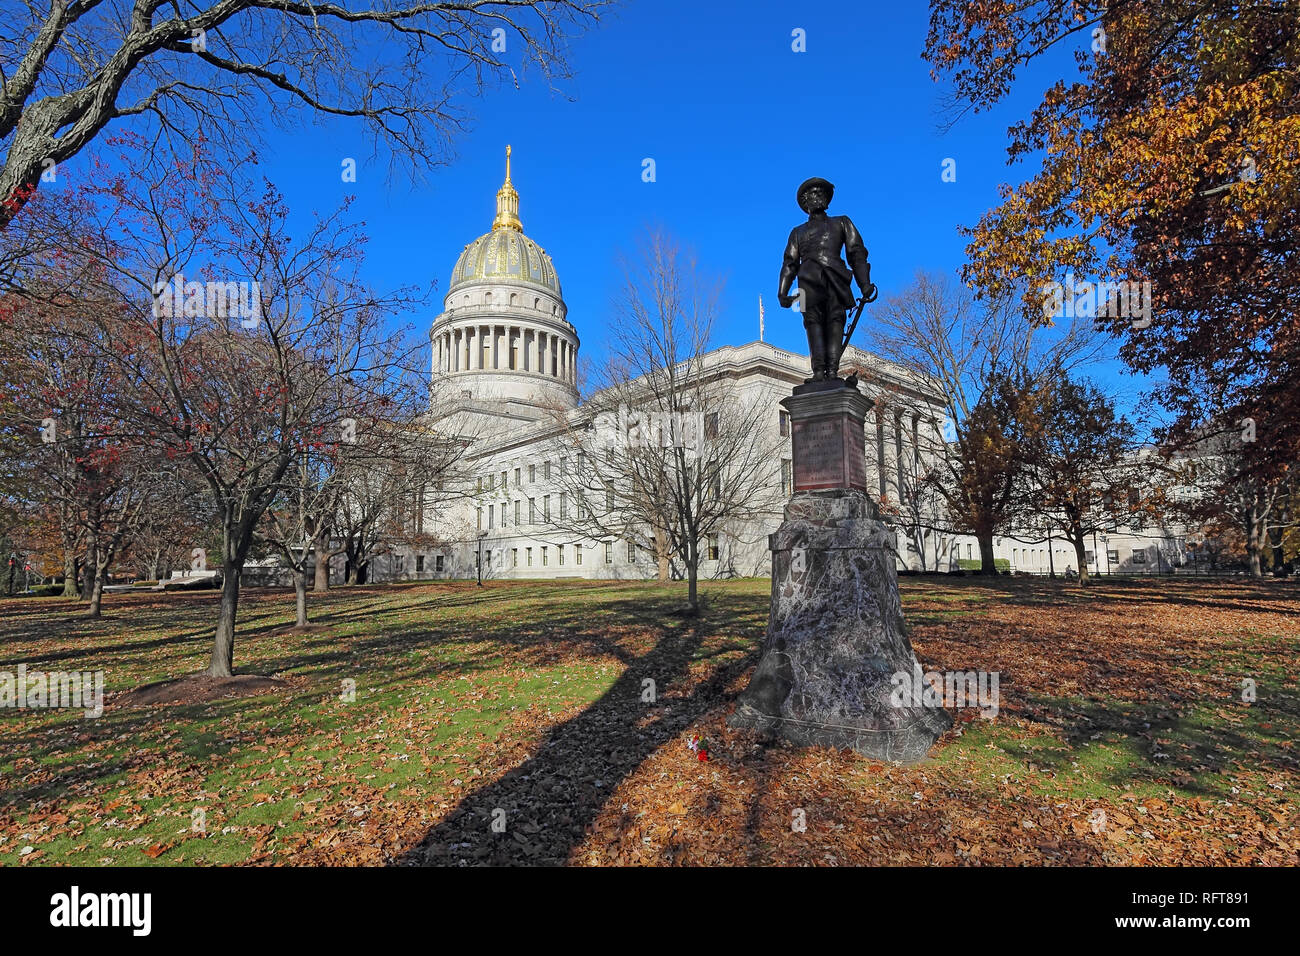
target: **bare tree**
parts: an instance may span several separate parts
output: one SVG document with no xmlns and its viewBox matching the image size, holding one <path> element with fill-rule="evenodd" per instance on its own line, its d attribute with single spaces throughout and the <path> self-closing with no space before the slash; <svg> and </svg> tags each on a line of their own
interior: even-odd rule
<svg viewBox="0 0 1300 956">
<path fill-rule="evenodd" d="M 1296 526 L 1296 517 L 1291 507 L 1295 492 L 1290 480 L 1260 477 L 1248 466 L 1243 439 L 1248 430 L 1221 424 L 1204 427 L 1194 444 L 1172 460 L 1170 467 L 1182 492 L 1171 501 L 1171 512 L 1205 535 L 1209 553 L 1223 549 L 1214 542 L 1231 528 L 1240 534 L 1245 553 L 1248 573 L 1255 578 L 1263 577 L 1263 554 L 1289 530 Z"/>
<path fill-rule="evenodd" d="M 334 546 L 330 553 L 346 555 L 346 584 L 364 583 L 373 560 L 400 544 L 433 546 L 442 540 L 437 519 L 453 500 L 460 499 L 467 484 L 462 465 L 468 444 L 460 435 L 440 428 L 436 415 L 431 412 L 401 420 L 394 419 L 358 438 L 356 445 L 348 446 L 339 464 L 337 480 L 339 490 L 332 519 Z"/>
<path fill-rule="evenodd" d="M 408 371 L 422 367 L 404 331 L 387 327 L 388 316 L 415 301 L 408 289 L 379 296 L 358 280 L 364 244 L 359 225 L 345 220 L 345 207 L 288 236 L 287 210 L 272 185 L 251 202 L 239 168 L 207 157 L 200 146 L 183 167 L 162 168 L 140 157 L 129 176 L 114 175 L 90 188 L 100 220 L 92 235 L 72 251 L 97 258 L 121 295 L 122 321 L 106 322 L 99 334 L 105 360 L 118 364 L 133 387 L 129 410 L 135 429 L 172 457 L 184 459 L 206 484 L 222 538 L 222 591 L 208 675 L 231 676 L 241 574 L 264 516 L 304 448 L 336 440 L 353 420 L 359 432 L 382 420 L 387 410 L 410 400 Z M 208 280 L 182 282 L 186 272 Z"/>
<path fill-rule="evenodd" d="M 1022 514 L 1024 502 L 1019 493 L 1024 464 L 1020 446 L 1028 395 L 1054 367 L 1069 369 L 1094 353 L 1092 329 L 1080 319 L 1057 331 L 1053 339 L 1033 327 L 1009 300 L 981 303 L 946 277 L 920 273 L 903 293 L 888 300 L 878 311 L 871 333 L 871 349 L 934 384 L 945 400 L 942 410 L 923 404 L 915 409 L 927 425 L 921 434 L 942 437 L 943 447 L 923 454 L 928 482 L 942 495 L 955 530 L 973 533 L 979 541 L 983 573 L 995 573 L 993 538 Z"/>
<path fill-rule="evenodd" d="M 479 94 L 492 82 L 537 69 L 550 81 L 567 77 L 566 48 L 569 37 L 596 23 L 605 0 L 467 0 L 460 2 L 393 0 L 372 5 L 304 0 L 16 0 L 8 5 L 0 49 L 0 140 L 7 150 L 0 178 L 0 229 L 7 225 L 42 181 L 119 119 L 146 118 L 155 138 L 190 142 L 199 131 L 233 154 L 245 150 L 249 132 L 296 111 L 360 118 L 374 141 L 415 165 L 433 166 L 446 161 L 450 140 L 467 122 L 461 99 Z"/>
<path fill-rule="evenodd" d="M 559 441 L 573 467 L 562 469 L 561 482 L 574 505 L 557 524 L 595 539 L 624 539 L 651 550 L 661 564 L 680 560 L 688 580 L 687 613 L 698 613 L 698 577 L 702 551 L 712 538 L 777 508 L 776 453 L 767 424 L 773 415 L 769 396 L 741 396 L 732 381 L 711 364 L 708 355 L 722 285 L 705 276 L 692 256 L 660 230 L 648 230 L 641 242 L 639 260 L 624 264 L 623 288 L 616 302 L 610 358 L 599 379 L 600 386 L 577 419 L 562 416 Z"/>
</svg>

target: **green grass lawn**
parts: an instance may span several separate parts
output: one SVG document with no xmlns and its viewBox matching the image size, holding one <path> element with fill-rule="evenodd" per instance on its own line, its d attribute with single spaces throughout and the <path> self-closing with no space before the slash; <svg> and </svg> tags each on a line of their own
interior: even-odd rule
<svg viewBox="0 0 1300 956">
<path fill-rule="evenodd" d="M 215 594 L 110 595 L 101 621 L 84 620 L 77 602 L 54 598 L 0 601 L 0 669 L 104 670 L 108 695 L 104 715 L 92 720 L 70 711 L 0 710 L 0 865 L 123 864 L 499 862 L 540 863 L 1200 863 L 1297 862 L 1296 807 L 1300 588 L 1272 582 L 1108 582 L 1084 591 L 1059 581 L 903 579 L 904 610 L 918 656 L 927 670 L 999 670 L 1002 700 L 994 720 L 965 710 L 922 765 L 896 768 L 837 751 L 764 748 L 722 723 L 757 656 L 768 614 L 768 581 L 707 582 L 701 619 L 677 617 L 683 584 L 563 581 L 417 584 L 338 589 L 310 601 L 315 634 L 276 633 L 293 622 L 292 594 L 249 590 L 241 607 L 235 669 L 283 679 L 272 693 L 200 703 L 130 706 L 121 697 L 132 688 L 198 671 L 207 663 Z M 682 741 L 689 732 L 704 732 L 717 747 L 710 764 L 696 763 Z M 792 809 L 805 812 L 807 829 L 791 830 Z M 1258 688 L 1253 703 L 1240 699 L 1247 678 Z M 495 814 L 508 821 L 504 835 L 489 827 Z"/>
</svg>

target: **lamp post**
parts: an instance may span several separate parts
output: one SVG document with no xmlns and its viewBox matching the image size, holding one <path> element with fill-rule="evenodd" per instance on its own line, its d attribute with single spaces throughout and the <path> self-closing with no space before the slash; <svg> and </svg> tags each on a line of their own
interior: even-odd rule
<svg viewBox="0 0 1300 956">
<path fill-rule="evenodd" d="M 1101 537 L 1101 541 L 1103 549 L 1106 549 L 1107 565 L 1107 575 L 1111 574 L 1111 571 L 1108 544 L 1109 536 L 1104 533 Z"/>
<path fill-rule="evenodd" d="M 477 583 L 480 588 L 482 585 L 483 546 L 486 535 L 486 531 L 478 531 L 478 538 Z"/>
</svg>

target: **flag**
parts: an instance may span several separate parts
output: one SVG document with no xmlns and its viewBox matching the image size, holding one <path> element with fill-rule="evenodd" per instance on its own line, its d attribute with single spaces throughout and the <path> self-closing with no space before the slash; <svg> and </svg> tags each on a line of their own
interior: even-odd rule
<svg viewBox="0 0 1300 956">
<path fill-rule="evenodd" d="M 759 294 L 758 299 L 759 322 L 760 326 L 760 342 L 764 341 L 764 311 L 761 294 Z"/>
</svg>

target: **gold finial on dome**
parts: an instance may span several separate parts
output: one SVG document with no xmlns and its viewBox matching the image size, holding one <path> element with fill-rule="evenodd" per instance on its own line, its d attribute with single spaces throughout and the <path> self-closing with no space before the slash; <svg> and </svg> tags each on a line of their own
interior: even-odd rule
<svg viewBox="0 0 1300 956">
<path fill-rule="evenodd" d="M 497 193 L 496 215 L 493 222 L 492 230 L 509 229 L 522 232 L 522 225 L 518 215 L 519 196 L 510 179 L 510 163 L 511 147 L 507 144 L 506 151 L 506 169 L 504 183 Z"/>
</svg>

